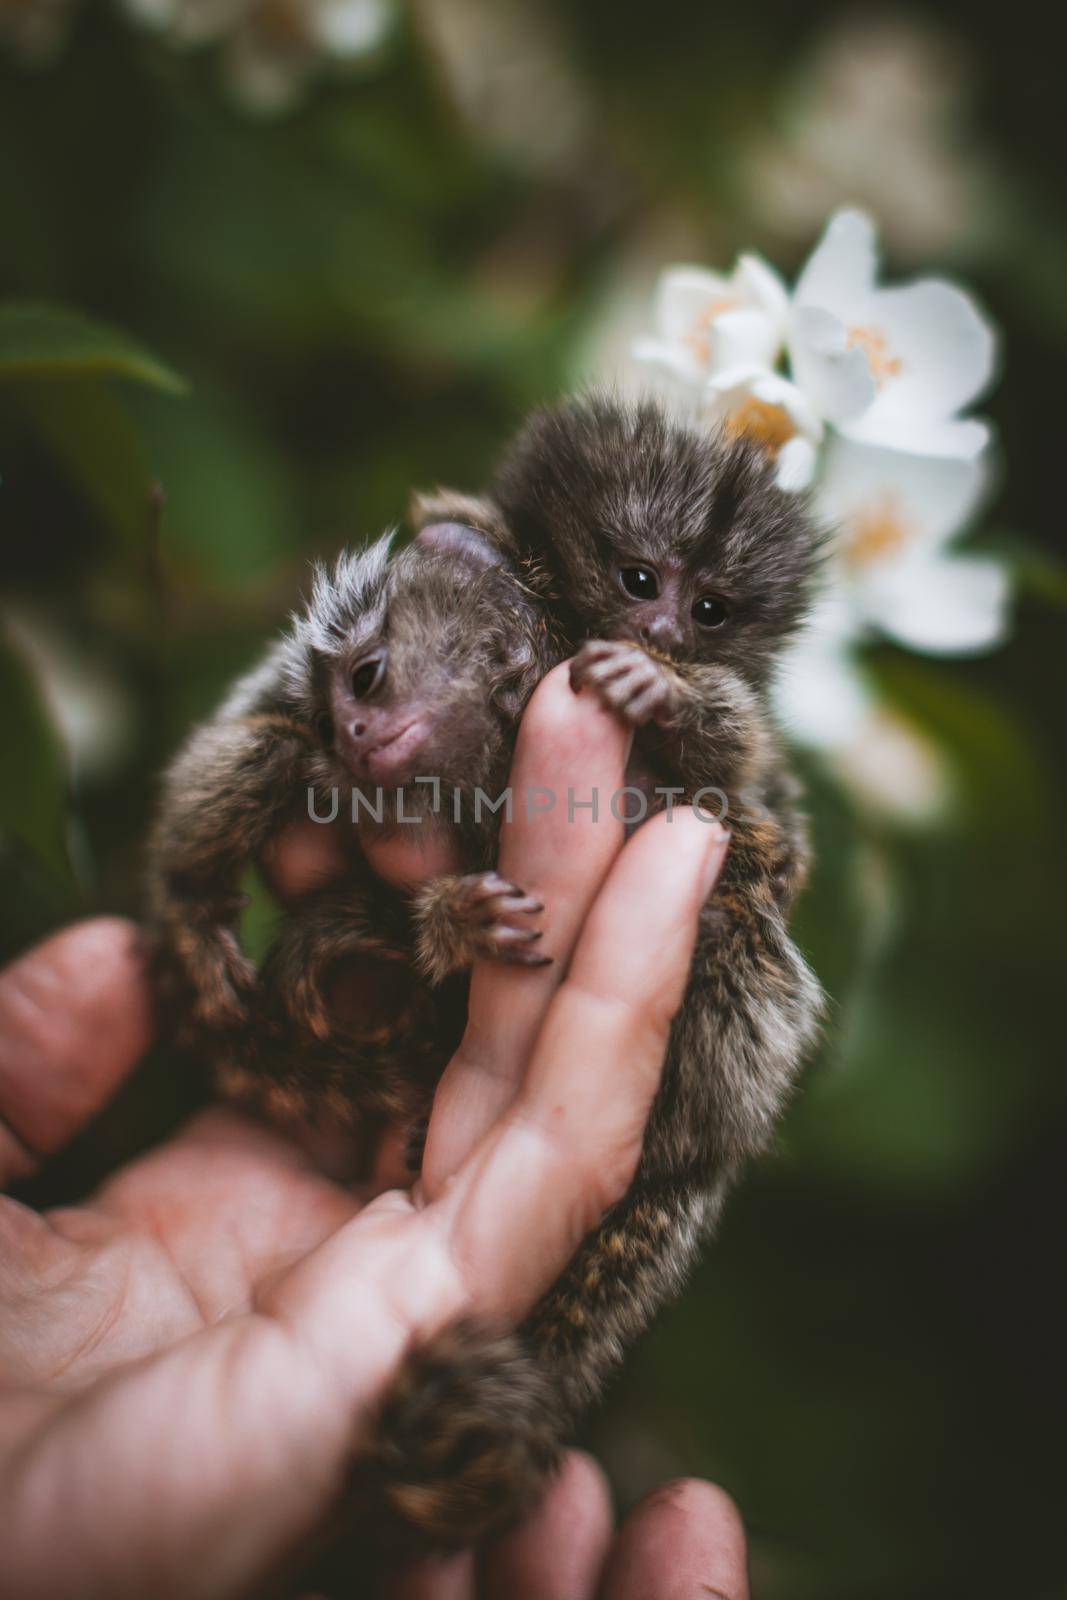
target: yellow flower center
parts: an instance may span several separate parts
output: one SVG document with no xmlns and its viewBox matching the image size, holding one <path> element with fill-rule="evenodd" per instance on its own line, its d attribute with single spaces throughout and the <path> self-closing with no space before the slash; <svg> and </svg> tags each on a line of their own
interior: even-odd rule
<svg viewBox="0 0 1067 1600">
<path fill-rule="evenodd" d="M 883 559 L 900 549 L 908 541 L 909 529 L 895 496 L 887 494 L 879 501 L 857 511 L 851 520 L 844 552 L 845 559 L 853 566 L 865 566 Z"/>
<path fill-rule="evenodd" d="M 861 348 L 866 356 L 871 374 L 877 388 L 881 388 L 891 379 L 899 376 L 903 369 L 902 360 L 891 352 L 886 336 L 877 328 L 856 326 L 849 329 L 847 335 L 847 349 Z"/>
<path fill-rule="evenodd" d="M 761 447 L 772 456 L 776 456 L 783 446 L 796 436 L 797 429 L 788 412 L 781 406 L 748 396 L 728 415 L 723 424 L 725 433 L 732 438 L 745 438 Z"/>
<path fill-rule="evenodd" d="M 712 324 L 720 314 L 741 308 L 741 301 L 735 298 L 721 297 L 708 303 L 694 320 L 689 333 L 684 338 L 683 342 L 691 348 L 701 364 L 708 365 L 711 356 L 709 333 Z"/>
</svg>

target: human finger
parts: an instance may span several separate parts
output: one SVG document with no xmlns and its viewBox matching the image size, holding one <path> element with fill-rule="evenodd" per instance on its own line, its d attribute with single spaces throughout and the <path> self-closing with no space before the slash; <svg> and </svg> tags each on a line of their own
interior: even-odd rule
<svg viewBox="0 0 1067 1600">
<path fill-rule="evenodd" d="M 68 927 L 30 950 L 0 973 L 0 1181 L 8 1182 L 28 1175 L 43 1158 L 60 1148 L 106 1102 L 146 1049 L 151 1038 L 151 1012 L 137 928 L 120 918 L 98 918 Z"/>
<path fill-rule="evenodd" d="M 469 1550 L 452 1555 L 426 1558 L 410 1564 L 387 1579 L 384 1584 L 382 1600 L 478 1600 L 477 1574 L 474 1554 Z"/>
<path fill-rule="evenodd" d="M 347 842 L 343 825 L 335 823 L 317 823 L 309 816 L 296 818 L 269 840 L 262 853 L 261 866 L 271 890 L 285 903 L 292 903 L 342 877 L 348 864 Z"/>
<path fill-rule="evenodd" d="M 355 830 L 344 818 L 328 823 L 301 816 L 288 824 L 264 846 L 260 863 L 270 888 L 285 904 L 291 904 L 345 876 L 357 848 Z M 446 832 L 424 828 L 415 828 L 396 832 L 365 832 L 359 837 L 358 849 L 381 879 L 403 890 L 413 887 L 433 876 L 460 868 L 458 848 Z"/>
<path fill-rule="evenodd" d="M 626 1519 L 614 1543 L 604 1573 L 600 1600 L 749 1600 L 746 1541 L 743 1524 L 736 1505 L 724 1491 L 707 1482 L 690 1479 L 666 1484 L 641 1501 Z"/>
<path fill-rule="evenodd" d="M 630 738 L 628 730 L 590 694 L 576 695 L 570 686 L 569 666 L 566 662 L 547 675 L 533 695 L 522 721 L 510 777 L 513 819 L 502 827 L 498 872 L 544 904 L 539 947 L 552 963 L 535 969 L 484 962 L 476 965 L 471 984 L 468 1025 L 463 1042 L 438 1087 L 423 1168 L 434 1191 L 457 1167 L 518 1091 L 531 1049 L 547 1009 L 566 972 L 584 917 L 623 841 L 623 824 L 613 814 L 611 801 L 622 785 Z"/>
<path fill-rule="evenodd" d="M 634 836 L 620 854 L 585 923 L 569 973 L 552 1002 L 519 1097 L 442 1192 L 423 1179 L 424 1190 L 451 1225 L 451 1250 L 465 1275 L 477 1313 L 509 1323 L 520 1318 L 558 1274 L 584 1236 L 628 1187 L 637 1163 L 647 1117 L 659 1083 L 671 1022 L 684 994 L 700 910 L 721 868 L 729 838 L 718 824 L 686 807 L 656 818 Z"/>
<path fill-rule="evenodd" d="M 482 1594 L 485 1600 L 593 1600 L 612 1535 L 613 1520 L 610 1492 L 603 1474 L 590 1455 L 571 1450 L 536 1508 L 517 1528 L 490 1546 L 483 1559 Z"/>
</svg>

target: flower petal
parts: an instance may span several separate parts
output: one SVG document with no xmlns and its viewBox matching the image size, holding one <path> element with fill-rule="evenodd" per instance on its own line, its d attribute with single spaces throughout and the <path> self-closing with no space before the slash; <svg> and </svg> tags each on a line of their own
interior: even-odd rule
<svg viewBox="0 0 1067 1600">
<path fill-rule="evenodd" d="M 787 378 L 758 366 L 739 366 L 711 377 L 706 388 L 709 419 L 720 422 L 727 434 L 746 437 L 776 461 L 776 479 L 780 487 L 792 491 L 808 487 L 813 477 L 823 427 L 803 394 Z"/>
<path fill-rule="evenodd" d="M 634 343 L 635 359 L 651 363 L 688 381 L 741 363 L 773 367 L 782 349 L 789 301 L 783 284 L 766 264 L 751 256 L 742 258 L 730 277 L 695 266 L 674 266 L 660 275 L 653 312 L 657 338 Z"/>
<path fill-rule="evenodd" d="M 873 702 L 873 694 L 857 668 L 853 658 L 843 646 L 829 647 L 817 637 L 802 636 L 783 659 L 773 686 L 774 706 L 785 732 L 800 743 L 823 750 L 835 749 L 855 737 L 862 728 Z"/>
<path fill-rule="evenodd" d="M 850 571 L 852 582 L 875 587 L 888 569 L 942 546 L 972 518 L 990 484 L 989 464 L 985 456 L 972 459 L 931 457 L 869 445 L 838 435 L 828 445 L 818 491 L 819 511 L 838 532 L 838 552 Z"/>
<path fill-rule="evenodd" d="M 782 340 L 780 331 L 764 312 L 750 308 L 720 313 L 708 328 L 709 370 L 713 374 L 736 366 L 749 365 L 771 368 L 777 358 Z"/>
<path fill-rule="evenodd" d="M 864 413 L 875 397 L 876 390 L 864 350 L 848 347 L 846 325 L 831 312 L 812 306 L 799 306 L 794 313 L 789 344 L 793 378 L 820 416 L 839 425 Z"/>
<path fill-rule="evenodd" d="M 653 315 L 656 328 L 664 339 L 682 341 L 692 334 L 694 327 L 711 305 L 734 297 L 730 280 L 722 275 L 694 266 L 677 266 L 661 273 L 656 292 Z"/>
<path fill-rule="evenodd" d="M 952 774 L 943 753 L 921 728 L 897 712 L 879 704 L 871 707 L 854 736 L 832 751 L 832 766 L 862 804 L 900 824 L 928 826 L 944 817 L 949 810 L 953 796 Z"/>
<path fill-rule="evenodd" d="M 892 444 L 896 428 L 918 428 L 922 423 L 951 418 L 988 386 L 994 372 L 995 338 L 991 324 L 983 317 L 971 297 L 947 281 L 929 279 L 903 287 L 875 291 L 866 307 L 857 310 L 858 325 L 848 331 L 851 340 L 874 341 L 873 373 L 879 390 L 863 420 L 864 436 Z"/>
<path fill-rule="evenodd" d="M 991 559 L 959 556 L 904 563 L 884 579 L 872 601 L 870 615 L 888 635 L 909 648 L 931 654 L 956 655 L 979 653 L 991 648 L 1005 638 L 1009 579 L 1003 565 Z"/>
<path fill-rule="evenodd" d="M 985 451 L 991 442 L 992 432 L 990 424 L 983 419 L 974 418 L 911 422 L 903 420 L 893 426 L 891 440 L 884 438 L 885 430 L 876 418 L 872 426 L 869 411 L 841 425 L 841 432 L 852 441 L 891 445 L 893 449 L 916 455 L 940 456 L 974 460 Z"/>
<path fill-rule="evenodd" d="M 808 439 L 798 436 L 785 443 L 778 453 L 775 471 L 775 482 L 780 489 L 787 492 L 799 492 L 809 488 L 813 480 L 818 457 L 817 450 Z"/>
<path fill-rule="evenodd" d="M 784 407 L 800 434 L 814 443 L 821 441 L 823 434 L 822 422 L 809 400 L 800 388 L 779 374 L 765 371 L 755 374 L 750 381 L 751 392 L 758 400 Z"/>
<path fill-rule="evenodd" d="M 779 330 L 783 334 L 789 310 L 789 293 L 780 275 L 759 255 L 752 253 L 740 255 L 734 274 L 735 281 L 746 292 L 746 297 L 761 307 Z"/>
<path fill-rule="evenodd" d="M 697 358 L 694 352 L 684 343 L 660 338 L 641 337 L 634 340 L 631 348 L 633 357 L 639 363 L 660 369 L 672 377 L 690 385 L 702 385 L 706 380 L 706 368 Z"/>
<path fill-rule="evenodd" d="M 329 53 L 339 57 L 359 57 L 375 49 L 382 41 L 392 19 L 392 8 L 388 0 L 317 0 L 310 10 L 311 31 L 317 42 Z"/>
<path fill-rule="evenodd" d="M 876 233 L 873 222 L 864 212 L 845 208 L 832 216 L 819 243 L 797 280 L 794 296 L 797 306 L 814 306 L 833 311 L 846 320 L 854 307 L 864 302 L 873 288 L 878 264 Z"/>
</svg>

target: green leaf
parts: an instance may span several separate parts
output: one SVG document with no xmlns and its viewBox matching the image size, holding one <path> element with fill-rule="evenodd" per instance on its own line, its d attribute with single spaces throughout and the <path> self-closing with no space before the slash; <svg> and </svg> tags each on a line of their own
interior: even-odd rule
<svg viewBox="0 0 1067 1600">
<path fill-rule="evenodd" d="M 89 379 L 66 383 L 37 379 L 21 383 L 11 393 L 11 401 L 48 447 L 109 528 L 118 534 L 123 548 L 137 553 L 146 550 L 151 526 L 153 474 L 147 452 L 121 398 L 101 382 Z"/>
<path fill-rule="evenodd" d="M 274 897 L 257 871 L 251 869 L 242 877 L 241 890 L 249 899 L 240 921 L 240 938 L 242 946 L 257 965 L 262 963 L 275 940 L 284 917 L 283 908 Z"/>
<path fill-rule="evenodd" d="M 813 1075 L 787 1126 L 790 1148 L 810 1169 L 836 1174 L 858 1189 L 936 1193 L 964 1189 L 980 1180 L 995 1164 L 1032 1111 L 1037 1088 L 1033 1074 L 1004 1072 L 1004 1045 L 995 1014 L 972 999 L 969 1008 L 950 976 L 940 994 L 925 992 L 923 984 L 899 962 L 866 996 L 836 1059 Z"/>
<path fill-rule="evenodd" d="M 5 737 L 9 750 L 16 753 L 15 758 L 0 763 L 0 834 L 29 846 L 41 860 L 67 878 L 71 872 L 65 844 L 67 773 L 65 757 L 29 668 L 5 637 L 0 633 L 0 689 L 5 707 Z"/>
<path fill-rule="evenodd" d="M 107 377 L 125 379 L 176 394 L 184 392 L 187 386 L 182 378 L 130 336 L 63 308 L 24 302 L 10 302 L 0 306 L 0 383 L 32 378 Z"/>
<path fill-rule="evenodd" d="M 1017 567 L 1019 586 L 1027 593 L 1060 611 L 1067 611 L 1067 569 L 1052 556 L 1035 551 L 1022 558 Z"/>
<path fill-rule="evenodd" d="M 177 407 L 164 398 L 143 392 L 129 398 L 131 415 L 166 494 L 164 548 L 168 562 L 205 581 L 242 592 L 265 582 L 301 549 L 301 518 L 283 441 L 270 437 L 251 406 L 219 393 L 208 383 L 198 386 L 195 404 Z"/>
</svg>

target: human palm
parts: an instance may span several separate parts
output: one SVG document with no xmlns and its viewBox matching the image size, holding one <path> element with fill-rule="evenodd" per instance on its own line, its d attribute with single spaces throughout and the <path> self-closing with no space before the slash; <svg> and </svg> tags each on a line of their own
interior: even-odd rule
<svg viewBox="0 0 1067 1600">
<path fill-rule="evenodd" d="M 697 913 L 726 849 L 722 834 L 683 810 L 643 828 L 625 848 L 613 819 L 518 818 L 502 843 L 502 868 L 538 890 L 550 908 L 544 941 L 558 959 L 539 973 L 480 968 L 472 985 L 470 1026 L 437 1094 L 420 1183 L 407 1186 L 396 1140 L 384 1140 L 371 1174 L 358 1183 L 330 1178 L 296 1142 L 220 1107 L 203 1111 L 168 1141 L 113 1174 L 85 1204 L 40 1215 L 8 1199 L 0 1204 L 0 1592 L 21 1596 L 228 1595 L 283 1586 L 330 1530 L 364 1426 L 410 1341 L 463 1314 L 515 1325 L 632 1176 L 671 1018 L 682 993 Z M 104 1102 L 150 1041 L 150 1014 L 134 929 L 114 919 L 70 928 L 16 963 L 0 980 L 0 1176 L 19 1178 L 60 1145 Z M 631 1594 L 744 1592 L 737 1519 L 716 1500 L 692 1507 L 707 1486 L 689 1486 L 638 1514 L 611 1554 L 606 1495 L 590 1463 L 573 1457 L 531 1521 L 479 1560 L 468 1554 L 395 1577 L 395 1594 L 458 1597 L 481 1593 L 592 1596 L 601 1579 L 614 1600 Z M 622 780 L 626 733 L 556 672 L 541 686 L 524 721 L 513 777 L 516 788 L 573 783 L 578 752 L 582 782 L 612 792 Z M 704 1589 L 628 1588 L 672 1517 L 675 1563 L 688 1538 Z M 394 856 L 379 865 L 394 876 L 426 867 Z M 554 1518 L 568 1529 L 566 1539 L 543 1537 Z M 308 847 L 294 839 L 290 867 Z M 630 933 L 639 910 L 643 939 Z"/>
</svg>

